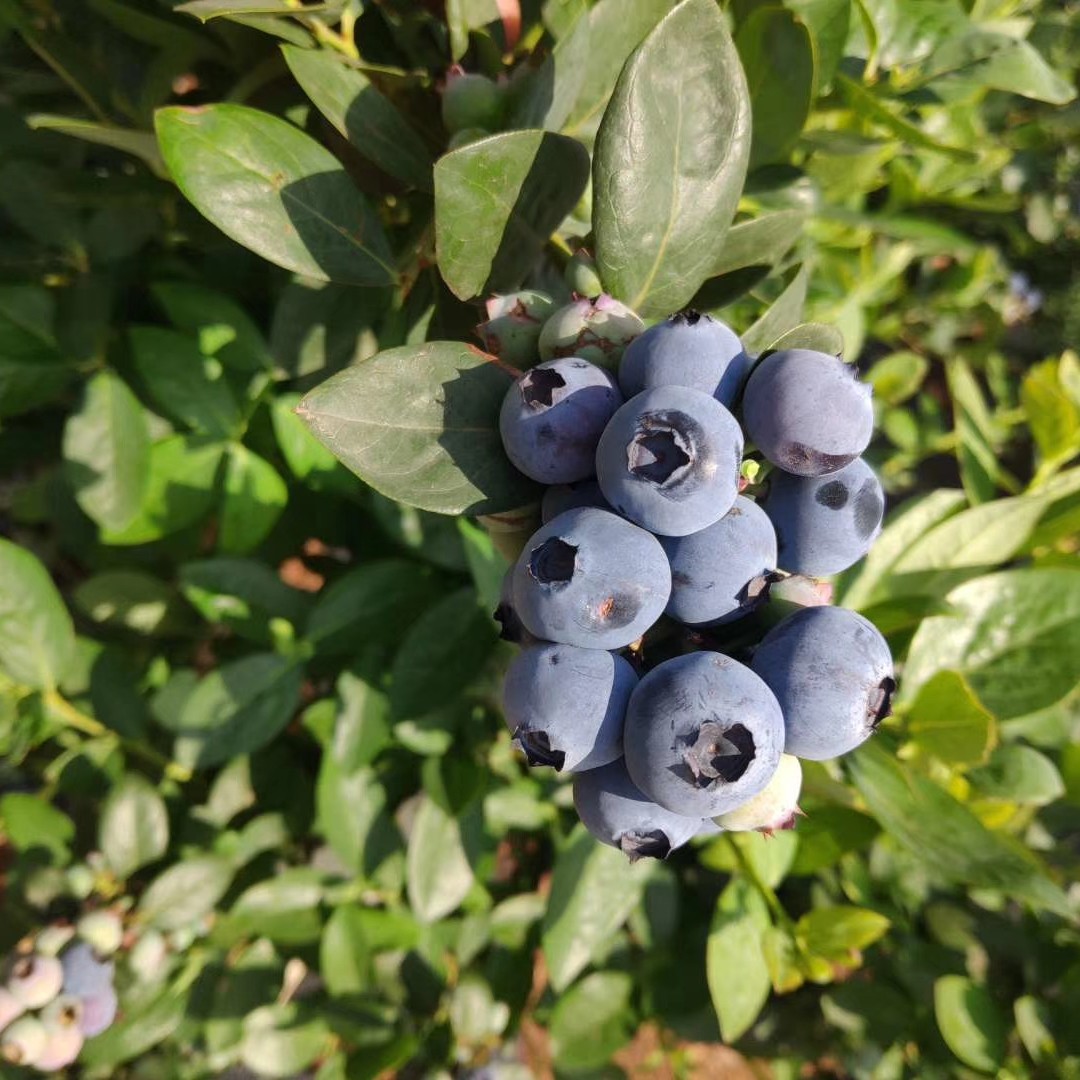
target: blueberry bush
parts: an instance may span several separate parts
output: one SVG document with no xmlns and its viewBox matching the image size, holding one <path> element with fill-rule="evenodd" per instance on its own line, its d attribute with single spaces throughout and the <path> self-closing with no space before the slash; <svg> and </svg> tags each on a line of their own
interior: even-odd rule
<svg viewBox="0 0 1080 1080">
<path fill-rule="evenodd" d="M 0 0 L 0 1076 L 1080 1078 L 1080 7 L 1074 0 Z M 584 359 L 592 390 L 669 394 L 627 347 L 671 315 L 743 356 L 738 383 L 713 382 L 749 434 L 738 485 L 785 532 L 836 491 L 782 458 L 785 418 L 761 359 L 807 349 L 858 365 L 874 414 L 840 440 L 887 496 L 883 529 L 869 552 L 843 533 L 800 546 L 803 573 L 768 583 L 747 617 L 761 633 L 787 618 L 875 627 L 896 662 L 894 713 L 844 756 L 781 766 L 782 792 L 713 826 L 654 806 L 647 824 L 682 831 L 668 859 L 640 837 L 620 850 L 593 837 L 642 805 L 626 771 L 645 752 L 571 746 L 530 769 L 504 715 L 506 573 L 544 518 L 602 512 L 619 482 L 553 472 L 529 479 L 535 444 L 524 427 L 504 444 L 506 393 L 526 369 Z M 678 657 L 697 630 L 612 657 L 592 649 L 615 698 L 651 657 Z M 507 712 L 564 695 L 590 724 L 604 705 L 529 670 L 507 685 Z M 759 666 L 786 663 L 782 636 L 753 654 L 740 626 L 711 627 L 692 639 Z M 628 557 L 652 583 L 657 549 L 696 571 L 706 556 L 658 527 L 662 547 Z M 618 404 L 594 394 L 569 427 L 599 439 Z M 807 389 L 813 417 L 835 433 L 838 398 Z M 770 542 L 748 532 L 744 584 Z M 760 389 L 744 402 L 740 381 L 756 360 Z"/>
</svg>

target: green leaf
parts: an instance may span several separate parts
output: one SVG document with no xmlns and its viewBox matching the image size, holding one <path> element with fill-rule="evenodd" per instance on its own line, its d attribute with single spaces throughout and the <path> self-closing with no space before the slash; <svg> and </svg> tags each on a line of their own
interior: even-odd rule
<svg viewBox="0 0 1080 1080">
<path fill-rule="evenodd" d="M 346 64 L 329 51 L 283 46 L 283 53 L 290 70 L 304 91 L 330 123 L 366 158 L 392 176 L 427 191 L 432 190 L 432 160 L 424 142 L 393 104 L 377 90 L 363 72 Z"/>
<path fill-rule="evenodd" d="M 808 288 L 808 274 L 805 266 L 800 266 L 779 296 L 741 336 L 745 348 L 751 352 L 762 352 L 777 345 L 790 332 L 799 328 Z"/>
<path fill-rule="evenodd" d="M 125 1008 L 123 1013 L 113 1025 L 100 1035 L 88 1041 L 79 1056 L 80 1065 L 90 1069 L 104 1069 L 109 1074 L 114 1074 L 118 1065 L 138 1057 L 170 1038 L 187 1016 L 188 988 L 182 984 L 178 986 L 168 985 L 137 1009 Z"/>
<path fill-rule="evenodd" d="M 891 921 L 875 911 L 844 905 L 815 908 L 801 917 L 796 926 L 796 934 L 806 950 L 812 955 L 836 964 L 850 963 L 852 951 L 861 950 L 876 941 L 886 933 Z"/>
<path fill-rule="evenodd" d="M 291 660 L 271 654 L 255 654 L 222 665 L 204 677 L 184 703 L 177 724 L 178 735 L 175 753 L 177 760 L 196 768 L 205 768 L 257 749 L 269 743 L 288 723 L 298 706 L 303 673 Z"/>
<path fill-rule="evenodd" d="M 320 972 L 330 994 L 338 996 L 361 993 L 369 989 L 373 978 L 372 963 L 373 952 L 364 931 L 364 911 L 355 905 L 343 905 L 336 908 L 326 923 L 320 945 Z"/>
<path fill-rule="evenodd" d="M 971 370 L 961 358 L 953 358 L 946 365 L 946 369 L 957 437 L 956 451 L 964 487 L 972 504 L 987 502 L 993 498 L 997 487 L 1006 483 L 999 461 L 997 445 L 1001 440 L 980 388 Z"/>
<path fill-rule="evenodd" d="M 712 0 L 684 0 L 660 22 L 626 62 L 602 121 L 594 153 L 593 186 L 597 266 L 606 289 L 644 316 L 665 315 L 688 302 L 712 272 L 712 263 L 735 213 L 746 172 L 750 146 L 750 104 L 744 75 L 721 13 Z"/>
<path fill-rule="evenodd" d="M 252 16 L 257 15 L 294 17 L 297 13 L 297 7 L 289 0 L 188 0 L 188 2 L 177 5 L 173 10 L 196 17 L 204 23 L 217 18 L 228 18 L 234 16 Z M 304 15 L 336 11 L 341 7 L 340 0 L 331 0 L 324 3 L 305 3 L 303 10 Z"/>
<path fill-rule="evenodd" d="M 329 753 L 323 757 L 316 788 L 316 805 L 319 827 L 335 854 L 350 871 L 367 879 L 373 879 L 384 862 L 401 848 L 401 839 L 396 826 L 390 816 L 386 791 L 373 770 L 365 766 L 355 767 Z"/>
<path fill-rule="evenodd" d="M 121 570 L 104 571 L 79 584 L 74 591 L 73 598 L 77 607 L 96 623 L 145 635 L 165 636 L 190 628 L 190 613 L 179 599 L 174 588 L 142 570 Z"/>
<path fill-rule="evenodd" d="M 460 820 L 450 815 L 433 800 L 424 795 L 416 812 L 409 837 L 407 853 L 407 892 L 410 906 L 417 919 L 424 923 L 434 923 L 455 911 L 472 887 L 474 876 L 463 843 Z"/>
<path fill-rule="evenodd" d="M 325 490 L 355 495 L 362 490 L 356 478 L 348 472 L 315 436 L 295 411 L 301 399 L 301 394 L 282 394 L 274 399 L 271 405 L 271 419 L 279 448 L 293 474 L 317 492 Z"/>
<path fill-rule="evenodd" d="M 977 798 L 996 800 L 1033 806 L 1042 806 L 1052 804 L 1065 793 L 1064 780 L 1052 760 L 1030 746 L 1013 743 L 999 747 L 986 765 L 967 773 Z"/>
<path fill-rule="evenodd" d="M 128 333 L 135 366 L 149 393 L 163 413 L 198 432 L 224 438 L 234 433 L 240 421 L 240 410 L 224 377 L 220 363 L 203 355 L 196 344 L 184 335 L 161 327 L 132 327 Z"/>
<path fill-rule="evenodd" d="M 819 91 L 828 91 L 843 55 L 851 18 L 852 0 L 783 0 L 784 6 L 796 13 L 809 29 L 813 41 Z"/>
<path fill-rule="evenodd" d="M 775 266 L 794 245 L 802 234 L 807 215 L 802 210 L 786 209 L 771 212 L 750 220 L 737 223 L 729 229 L 717 253 L 717 261 L 710 271 L 712 275 L 726 274 L 742 268 L 760 265 Z"/>
<path fill-rule="evenodd" d="M 112 124 L 46 113 L 33 113 L 26 116 L 27 126 L 34 130 L 53 131 L 91 143 L 120 150 L 139 158 L 158 176 L 166 176 L 165 167 L 154 134 L 148 131 L 141 131 Z"/>
<path fill-rule="evenodd" d="M 432 574 L 416 564 L 402 559 L 371 560 L 336 581 L 321 592 L 309 617 L 305 637 L 315 645 L 318 655 L 355 655 L 364 644 L 372 642 L 392 642 L 398 640 L 421 613 L 439 597 L 440 589 Z"/>
<path fill-rule="evenodd" d="M 845 853 L 867 848 L 881 830 L 872 817 L 845 806 L 828 804 L 812 809 L 805 820 L 800 821 L 797 829 L 798 843 L 796 854 L 789 871 L 792 876 L 814 875 L 820 870 L 836 864 Z"/>
<path fill-rule="evenodd" d="M 960 766 L 984 763 L 997 740 L 995 719 L 978 700 L 961 674 L 942 669 L 923 684 L 911 705 L 908 731 L 920 747 L 946 764 Z"/>
<path fill-rule="evenodd" d="M 865 379 L 872 386 L 875 398 L 890 405 L 899 405 L 917 393 L 929 370 L 929 363 L 924 356 L 905 350 L 900 350 L 886 356 L 875 362 L 866 374 Z"/>
<path fill-rule="evenodd" d="M 36 689 L 51 690 L 63 679 L 76 654 L 74 626 L 61 596 L 44 565 L 30 552 L 0 537 L 0 665 L 14 680 Z"/>
<path fill-rule="evenodd" d="M 284 945 L 305 945 L 318 940 L 322 931 L 322 917 L 319 909 L 324 892 L 320 873 L 307 867 L 289 868 L 253 885 L 242 893 L 228 913 L 229 931 L 239 936 L 260 935 Z"/>
<path fill-rule="evenodd" d="M 67 815 L 53 806 L 43 796 L 20 793 L 9 793 L 0 797 L 0 816 L 5 836 L 18 851 L 27 852 L 39 847 L 49 851 L 55 863 L 65 863 L 70 859 L 69 844 L 75 837 L 75 825 Z"/>
<path fill-rule="evenodd" d="M 395 657 L 391 672 L 390 700 L 394 714 L 399 720 L 417 717 L 451 700 L 476 677 L 498 640 L 498 634 L 487 612 L 479 606 L 472 588 L 465 588 L 452 593 L 426 612 L 413 624 Z"/>
<path fill-rule="evenodd" d="M 136 774 L 128 774 L 114 787 L 103 804 L 98 829 L 98 844 L 111 870 L 121 879 L 126 879 L 139 869 L 161 858 L 169 846 L 169 820 L 164 800 L 157 790 L 146 780 Z"/>
<path fill-rule="evenodd" d="M 786 160 L 808 118 L 815 91 L 815 62 L 810 32 L 801 20 L 783 7 L 770 5 L 755 9 L 739 27 L 735 37 L 735 43 L 746 77 L 752 112 L 752 136 L 750 167 Z"/>
<path fill-rule="evenodd" d="M 224 480 L 218 546 L 221 551 L 234 554 L 244 554 L 255 548 L 264 540 L 279 518 L 288 500 L 288 489 L 284 481 L 271 464 L 237 442 L 229 445 Z"/>
<path fill-rule="evenodd" d="M 1080 570 L 1060 568 L 1012 570 L 979 578 L 954 589 L 945 599 L 952 613 L 925 619 L 912 642 L 901 688 L 901 699 L 908 702 L 937 672 L 947 668 L 963 675 L 981 701 L 998 719 L 1009 719 L 1043 709 L 1064 699 L 1075 686 L 1075 667 L 1071 660 L 1080 652 Z"/>
<path fill-rule="evenodd" d="M 302 1010 L 302 1003 L 268 1005 L 256 1010 L 244 1017 L 244 1035 L 241 1050 L 241 1060 L 246 1067 L 261 1077 L 290 1078 L 302 1074 L 333 1046 L 333 1037 L 325 1018 Z"/>
<path fill-rule="evenodd" d="M 163 931 L 171 931 L 190 925 L 214 909 L 229 887 L 233 876 L 233 866 L 227 859 L 212 855 L 200 855 L 183 860 L 169 867 L 153 881 L 141 898 L 138 909 L 142 917 L 150 924 Z"/>
<path fill-rule="evenodd" d="M 502 401 L 511 384 L 512 375 L 479 350 L 462 343 L 434 342 L 388 350 L 325 381 L 303 399 L 296 409 L 315 434 L 339 460 L 379 492 L 405 504 L 445 514 L 490 514 L 514 509 L 538 498 L 538 487 L 512 467 L 503 450 L 497 421 Z"/>
<path fill-rule="evenodd" d="M 435 233 L 439 270 L 451 291 L 464 300 L 494 291 L 509 291 L 519 286 L 540 255 L 551 234 L 580 199 L 588 180 L 589 157 L 583 145 L 570 138 L 543 130 L 511 131 L 483 139 L 445 154 L 435 165 Z"/>
<path fill-rule="evenodd" d="M 991 889 L 1068 917 L 1071 908 L 1065 895 L 1047 876 L 1037 859 L 1011 838 L 991 831 L 968 809 L 931 780 L 898 762 L 888 749 L 875 742 L 866 744 L 848 759 L 853 779 L 872 813 L 892 837 L 938 879 L 944 882 Z"/>
<path fill-rule="evenodd" d="M 709 933 L 705 964 L 709 989 L 723 1040 L 730 1044 L 742 1037 L 754 1023 L 768 998 L 771 988 L 771 978 L 762 947 L 762 934 L 771 924 L 767 907 L 761 893 L 742 876 L 732 879 L 718 898 Z"/>
<path fill-rule="evenodd" d="M 0 289 L 0 418 L 17 415 L 53 400 L 65 390 L 73 375 L 56 343 L 53 331 L 55 305 L 51 292 L 35 285 L 2 285 Z"/>
<path fill-rule="evenodd" d="M 553 1060 L 558 1061 L 560 1069 L 571 1070 L 599 1069 L 607 1063 L 612 1055 L 629 1040 L 633 1030 L 633 1017 L 630 1003 L 634 985 L 632 977 L 624 972 L 602 971 L 591 973 L 558 998 L 552 1011 L 550 1023 L 551 1049 Z"/>
<path fill-rule="evenodd" d="M 1059 375 L 1059 361 L 1049 360 L 1032 366 L 1024 377 L 1021 388 L 1021 401 L 1042 460 L 1054 464 L 1063 463 L 1080 451 L 1080 408 L 1067 391 Z"/>
<path fill-rule="evenodd" d="M 595 63 L 595 47 L 591 35 L 592 20 L 586 11 L 577 17 L 571 30 L 559 39 L 538 70 L 533 73 L 514 102 L 513 126 L 519 128 L 542 128 L 554 131 L 560 130 L 568 120 Z"/>
<path fill-rule="evenodd" d="M 309 277 L 368 286 L 393 284 L 397 277 L 390 248 L 378 218 L 331 152 L 284 120 L 245 106 L 221 104 L 191 109 L 172 107 L 159 110 L 155 119 L 159 142 L 169 171 L 185 196 L 228 236 L 272 262 Z"/>
<path fill-rule="evenodd" d="M 86 385 L 84 400 L 79 410 L 69 417 L 64 431 L 63 450 L 67 477 L 81 508 L 106 531 L 119 532 L 132 523 L 137 515 L 148 485 L 150 463 L 147 421 L 141 405 L 121 378 L 112 372 L 102 371 L 92 377 Z"/>
<path fill-rule="evenodd" d="M 1004 1020 L 988 991 L 965 976 L 957 975 L 946 975 L 937 979 L 934 985 L 934 1011 L 939 1029 L 947 1045 L 960 1061 L 972 1068 L 985 1072 L 996 1072 L 1005 1057 L 1007 1028 Z"/>
<path fill-rule="evenodd" d="M 102 541 L 112 545 L 134 545 L 152 542 L 195 523 L 205 516 L 213 506 L 215 481 L 224 450 L 220 444 L 200 436 L 173 436 L 155 444 L 149 449 L 148 462 L 149 478 L 141 503 L 134 518 L 122 529 L 104 531 Z"/>
<path fill-rule="evenodd" d="M 762 355 L 777 351 L 791 349 L 810 349 L 841 357 L 845 348 L 842 333 L 834 326 L 817 323 L 801 323 L 784 333 L 764 349 Z"/>
<path fill-rule="evenodd" d="M 579 825 L 556 857 L 549 900 L 543 923 L 542 942 L 552 986 L 558 992 L 565 990 L 606 945 L 638 904 L 651 871 L 645 859 L 631 865 L 621 851 L 597 842 Z"/>
</svg>

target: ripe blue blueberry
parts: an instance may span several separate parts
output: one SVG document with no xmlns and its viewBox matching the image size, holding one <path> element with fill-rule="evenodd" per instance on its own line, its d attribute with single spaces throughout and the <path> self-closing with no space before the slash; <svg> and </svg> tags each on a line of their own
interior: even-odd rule
<svg viewBox="0 0 1080 1080">
<path fill-rule="evenodd" d="M 869 444 L 874 424 L 870 385 L 858 381 L 854 367 L 829 354 L 805 349 L 776 351 L 758 363 L 747 382 L 742 404 L 744 424 L 748 436 L 769 461 L 787 472 L 802 476 L 818 476 L 838 471 L 861 454 Z"/>
<path fill-rule="evenodd" d="M 569 484 L 549 487 L 544 493 L 541 504 L 541 521 L 545 524 L 567 510 L 582 507 L 593 507 L 611 511 L 610 505 L 604 497 L 596 481 L 591 479 Z"/>
<path fill-rule="evenodd" d="M 553 766 L 557 771 L 576 772 L 601 767 L 621 756 L 623 724 L 628 701 L 639 679 L 629 663 L 615 653 L 552 643 L 526 649 L 510 665 L 504 681 L 503 700 L 506 723 L 521 746 L 530 764 Z"/>
<path fill-rule="evenodd" d="M 517 614 L 528 631 L 540 639 L 588 648 L 610 650 L 625 647 L 642 635 L 661 615 L 670 595 L 670 571 L 666 555 L 655 536 L 609 512 L 593 508 L 580 508 L 564 512 L 535 533 L 527 543 L 514 568 L 513 598 Z"/>
<path fill-rule="evenodd" d="M 705 626 L 731 622 L 752 612 L 767 596 L 777 562 L 776 536 L 771 523 L 763 510 L 748 498 L 738 496 L 734 505 L 723 518 L 701 531 L 682 537 L 662 537 L 661 542 L 669 558 L 672 575 L 672 592 L 665 614 L 688 626 Z"/>
<path fill-rule="evenodd" d="M 880 531 L 884 508 L 884 495 L 879 481 L 863 459 L 858 458 L 837 472 L 822 477 L 799 477 L 776 470 L 769 475 L 767 490 L 761 500 L 761 506 L 772 522 L 777 535 L 779 568 L 792 573 L 818 577 L 838 573 L 851 566 L 866 554 Z"/>
<path fill-rule="evenodd" d="M 803 758 L 823 761 L 846 753 L 863 743 L 889 713 L 895 684 L 893 664 L 888 645 L 876 627 L 857 613 L 841 608 L 824 606 L 804 608 L 787 618 L 767 634 L 753 656 L 752 667 L 776 695 L 783 712 L 786 734 L 785 752 Z"/>
<path fill-rule="evenodd" d="M 731 410 L 738 398 L 752 364 L 738 336 L 722 321 L 690 310 L 678 313 L 646 330 L 627 347 L 619 366 L 619 382 L 625 396 L 629 398 L 647 389 L 665 385 L 678 385 L 697 389 L 714 397 Z"/>
<path fill-rule="evenodd" d="M 604 293 L 593 299 L 579 299 L 555 311 L 544 324 L 539 337 L 539 351 L 543 359 L 572 356 L 580 357 L 613 371 L 617 368 L 626 346 L 644 330 L 644 323 L 633 311 L 620 302 Z"/>
<path fill-rule="evenodd" d="M 499 602 L 493 613 L 493 618 L 500 626 L 500 637 L 504 640 L 523 647 L 537 643 L 539 639 L 535 637 L 526 629 L 517 613 L 513 595 L 513 586 L 514 568 L 510 567 L 506 572 L 502 582 Z"/>
<path fill-rule="evenodd" d="M 63 973 L 63 994 L 85 999 L 95 995 L 104 989 L 112 986 L 114 975 L 114 966 L 112 962 L 99 959 L 89 945 L 81 941 L 73 944 L 63 954 L 60 961 Z"/>
<path fill-rule="evenodd" d="M 736 500 L 743 443 L 742 432 L 730 412 L 714 398 L 698 390 L 677 386 L 663 386 L 641 392 L 617 410 L 600 439 L 596 456 L 597 479 L 604 495 L 615 510 L 656 534 L 681 537 L 702 530 L 724 516 Z"/>
<path fill-rule="evenodd" d="M 743 803 L 765 787 L 777 767 L 784 745 L 784 722 L 779 703 L 767 685 L 751 669 L 720 653 L 701 651 L 666 660 L 647 674 L 632 694 L 624 728 L 624 754 L 630 777 L 646 796 L 672 812 L 696 817 L 717 816 Z"/>
<path fill-rule="evenodd" d="M 506 453 L 515 467 L 533 479 L 546 484 L 565 484 L 593 476 L 595 465 L 594 456 L 600 436 L 611 417 L 622 403 L 622 396 L 610 374 L 583 359 L 568 357 L 544 363 L 526 372 L 508 389 L 500 413 L 500 431 Z"/>
<path fill-rule="evenodd" d="M 705 828 L 712 832 L 720 831 L 699 817 L 689 817 L 674 813 L 654 803 L 636 787 L 628 774 L 624 759 L 617 759 L 606 766 L 577 774 L 573 784 L 574 804 L 579 817 L 590 833 L 603 843 L 621 849 L 633 862 L 642 857 L 666 858 L 670 852 L 683 845 Z"/>
</svg>

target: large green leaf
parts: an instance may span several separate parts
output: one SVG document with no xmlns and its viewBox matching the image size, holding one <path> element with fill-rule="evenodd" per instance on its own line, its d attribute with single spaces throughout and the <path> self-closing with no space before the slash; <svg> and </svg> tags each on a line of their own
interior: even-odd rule
<svg viewBox="0 0 1080 1080">
<path fill-rule="evenodd" d="M 746 76 L 752 111 L 752 138 L 750 166 L 784 160 L 797 139 L 808 117 L 815 91 L 815 61 L 810 32 L 802 21 L 784 7 L 768 5 L 758 8 L 739 26 L 735 42 Z"/>
<path fill-rule="evenodd" d="M 335 854 L 352 873 L 371 879 L 386 859 L 401 848 L 400 835 L 388 812 L 386 791 L 373 770 L 367 767 L 351 767 L 333 754 L 325 754 L 316 787 L 316 804 L 320 828 Z"/>
<path fill-rule="evenodd" d="M 101 371 L 88 382 L 81 408 L 70 416 L 65 427 L 63 447 L 67 478 L 82 509 L 106 531 L 121 531 L 132 523 L 138 513 L 149 479 L 149 438 L 145 413 L 135 396 L 119 376 L 109 371 Z"/>
<path fill-rule="evenodd" d="M 993 716 L 977 699 L 963 676 L 954 671 L 940 670 L 922 685 L 910 709 L 909 732 L 919 747 L 950 765 L 969 765 L 984 762 L 996 742 L 996 725 Z"/>
<path fill-rule="evenodd" d="M 952 590 L 945 599 L 951 613 L 925 619 L 912 642 L 901 686 L 901 699 L 909 702 L 937 672 L 948 669 L 962 674 L 983 704 L 1001 719 L 1015 718 L 1058 703 L 1074 689 L 1077 675 L 1076 658 L 1080 653 L 1080 570 L 1061 568 L 1030 569 L 1003 572 L 978 578 Z"/>
<path fill-rule="evenodd" d="M 432 189 L 432 160 L 424 142 L 390 101 L 380 93 L 362 71 L 345 63 L 328 51 L 283 46 L 283 53 L 291 71 L 303 90 L 332 125 L 366 158 L 392 176 L 426 190 Z"/>
<path fill-rule="evenodd" d="M 235 443 L 229 446 L 224 477 L 220 524 L 219 545 L 221 551 L 233 554 L 243 554 L 258 546 L 277 522 L 288 501 L 288 489 L 285 482 L 271 464 L 239 443 Z"/>
<path fill-rule="evenodd" d="M 194 767 L 204 768 L 252 751 L 270 742 L 287 724 L 298 706 L 303 672 L 294 662 L 273 654 L 254 654 L 222 665 L 203 678 L 184 704 L 177 723 L 176 758 Z"/>
<path fill-rule="evenodd" d="M 1065 893 L 1049 879 L 1037 859 L 1011 838 L 989 830 L 971 811 L 927 777 L 901 764 L 889 750 L 876 743 L 866 744 L 848 759 L 853 779 L 874 816 L 901 846 L 907 849 L 935 877 L 945 882 L 995 890 L 1065 916 L 1072 911 Z"/>
<path fill-rule="evenodd" d="M 435 166 L 435 217 L 436 247 L 440 272 L 453 293 L 464 300 L 492 291 L 507 291 L 519 286 L 536 261 L 553 231 L 578 202 L 587 185 L 589 160 L 585 148 L 573 139 L 546 130 L 511 131 L 484 139 L 443 155 Z"/>
<path fill-rule="evenodd" d="M 713 259 L 733 218 L 745 176 L 750 146 L 750 104 L 744 75 L 721 13 L 713 0 L 683 0 L 649 35 L 626 62 L 598 133 L 593 169 L 594 217 L 597 262 L 604 288 L 645 316 L 666 314 L 687 303 L 711 272 Z"/>
<path fill-rule="evenodd" d="M 595 62 L 594 46 L 591 37 L 591 20 L 586 11 L 578 17 L 569 33 L 562 37 L 537 71 L 533 73 L 515 101 L 513 118 L 515 127 L 528 128 L 532 127 L 558 131 L 567 121 Z"/>
<path fill-rule="evenodd" d="M 771 925 L 768 909 L 760 892 L 743 876 L 732 878 L 718 899 L 709 933 L 706 961 L 708 985 L 724 1042 L 736 1042 L 756 1020 L 770 993 L 771 979 L 762 948 L 762 935 Z"/>
<path fill-rule="evenodd" d="M 579 825 L 556 858 L 549 900 L 543 923 L 542 942 L 552 985 L 556 991 L 562 992 L 599 953 L 637 905 L 651 871 L 646 859 L 631 865 L 620 850 L 598 843 Z"/>
<path fill-rule="evenodd" d="M 173 864 L 157 877 L 142 896 L 139 906 L 140 915 L 150 924 L 164 931 L 174 930 L 191 924 L 213 910 L 230 885 L 233 875 L 233 866 L 227 859 L 214 855 L 199 855 Z"/>
<path fill-rule="evenodd" d="M 146 780 L 136 774 L 131 774 L 124 777 L 111 791 L 102 808 L 98 831 L 98 844 L 111 870 L 121 879 L 126 878 L 142 867 L 159 859 L 167 849 L 169 837 L 169 820 L 164 800 L 157 790 Z"/>
<path fill-rule="evenodd" d="M 610 1060 L 611 1055 L 630 1039 L 633 1028 L 630 1000 L 634 987 L 634 979 L 625 972 L 601 971 L 590 974 L 558 998 L 552 1011 L 550 1026 L 553 1059 L 566 1071 L 600 1069 Z"/>
<path fill-rule="evenodd" d="M 745 348 L 751 352 L 763 352 L 777 344 L 786 335 L 800 326 L 808 287 L 808 273 L 805 266 L 800 266 L 778 297 L 741 336 Z"/>
<path fill-rule="evenodd" d="M 190 109 L 170 107 L 156 113 L 156 130 L 167 167 L 183 193 L 201 213 L 232 238 L 272 262 L 312 278 L 369 286 L 391 284 L 397 280 L 392 254 L 380 221 L 333 154 L 288 122 L 258 110 L 230 103 Z"/>
<path fill-rule="evenodd" d="M 54 304 L 52 295 L 44 288 L 34 285 L 5 285 L 0 288 L 0 417 L 16 415 L 52 400 L 64 391 L 72 376 L 53 334 Z"/>
<path fill-rule="evenodd" d="M 416 813 L 409 838 L 407 856 L 407 888 L 410 907 L 419 920 L 426 923 L 434 923 L 456 909 L 472 887 L 474 875 L 465 850 L 459 818 L 449 815 L 435 800 L 424 796 Z"/>
<path fill-rule="evenodd" d="M 998 1069 L 1005 1055 L 1008 1029 L 1004 1019 L 987 989 L 960 975 L 946 975 L 939 978 L 934 985 L 934 1013 L 942 1036 L 952 1052 L 965 1064 L 982 1072 L 991 1073 Z"/>
<path fill-rule="evenodd" d="M 819 91 L 828 90 L 843 55 L 850 22 L 852 16 L 853 0 L 783 0 L 785 7 L 795 12 L 808 28 L 813 39 Z"/>
<path fill-rule="evenodd" d="M 497 416 L 513 376 L 480 350 L 462 343 L 434 342 L 418 346 L 392 349 L 340 373 L 320 385 L 303 399 L 297 409 L 316 435 L 337 458 L 379 492 L 406 504 L 445 514 L 484 514 L 511 510 L 538 497 L 538 487 L 513 468 L 503 451 Z"/>
<path fill-rule="evenodd" d="M 0 537 L 0 666 L 15 680 L 33 688 L 52 689 L 62 680 L 75 657 L 75 637 L 73 623 L 60 594 L 42 563 L 30 552 Z"/>
</svg>

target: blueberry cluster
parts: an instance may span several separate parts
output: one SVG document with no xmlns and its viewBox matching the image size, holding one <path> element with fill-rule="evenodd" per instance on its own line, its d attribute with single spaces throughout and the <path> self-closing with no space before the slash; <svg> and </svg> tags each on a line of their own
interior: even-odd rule
<svg viewBox="0 0 1080 1080">
<path fill-rule="evenodd" d="M 858 613 L 830 606 L 812 579 L 841 572 L 865 555 L 880 530 L 885 498 L 877 478 L 861 458 L 874 428 L 870 388 L 838 357 L 802 348 L 772 352 L 754 362 L 728 325 L 689 310 L 623 340 L 605 337 L 603 355 L 535 355 L 557 313 L 534 319 L 535 294 L 503 299 L 483 333 L 501 318 L 519 363 L 533 363 L 506 393 L 499 424 L 507 456 L 520 471 L 548 486 L 542 501 L 542 524 L 507 575 L 498 612 L 505 636 L 525 647 L 507 671 L 503 695 L 506 721 L 529 762 L 573 773 L 577 813 L 594 836 L 634 857 L 664 856 L 700 832 L 791 827 L 797 809 L 802 759 L 830 759 L 858 747 L 888 713 L 894 683 L 892 658 L 882 634 Z M 593 333 L 590 324 L 612 300 L 576 300 L 578 321 L 560 317 L 564 350 Z M 779 621 L 765 617 L 771 592 L 795 601 L 795 611 Z"/>
<path fill-rule="evenodd" d="M 7 964 L 6 979 L 0 987 L 0 1060 L 52 1074 L 75 1062 L 86 1039 L 102 1033 L 114 1022 L 118 1006 L 112 957 L 120 947 L 123 931 L 119 916 L 104 910 L 84 915 L 75 926 L 50 926 L 40 931 L 33 940 L 24 942 Z"/>
</svg>

